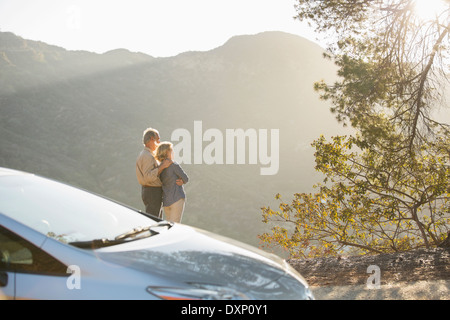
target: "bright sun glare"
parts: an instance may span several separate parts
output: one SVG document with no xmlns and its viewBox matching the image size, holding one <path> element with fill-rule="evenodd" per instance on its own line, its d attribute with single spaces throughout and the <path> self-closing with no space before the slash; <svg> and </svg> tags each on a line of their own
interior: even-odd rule
<svg viewBox="0 0 450 320">
<path fill-rule="evenodd" d="M 415 11 L 418 16 L 425 20 L 430 20 L 434 19 L 438 16 L 443 12 L 449 8 L 450 4 L 450 0 L 415 0 Z"/>
</svg>

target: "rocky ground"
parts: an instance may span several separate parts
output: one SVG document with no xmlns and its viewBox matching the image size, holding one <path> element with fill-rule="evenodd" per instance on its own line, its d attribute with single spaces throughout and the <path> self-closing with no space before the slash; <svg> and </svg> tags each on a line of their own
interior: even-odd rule
<svg viewBox="0 0 450 320">
<path fill-rule="evenodd" d="M 288 261 L 295 269 L 299 271 L 308 282 L 311 287 L 316 299 L 410 299 L 441 299 L 450 300 L 450 248 L 444 248 L 414 250 L 407 252 L 362 256 L 292 260 Z"/>
</svg>

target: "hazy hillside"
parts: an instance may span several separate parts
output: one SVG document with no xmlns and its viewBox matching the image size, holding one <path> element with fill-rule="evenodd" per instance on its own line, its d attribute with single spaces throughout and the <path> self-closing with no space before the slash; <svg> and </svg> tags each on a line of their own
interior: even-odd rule
<svg viewBox="0 0 450 320">
<path fill-rule="evenodd" d="M 226 129 L 279 129 L 279 170 L 277 175 L 260 175 L 261 164 L 252 165 L 222 164 L 182 164 L 192 181 L 185 187 L 188 198 L 183 222 L 257 245 L 256 235 L 266 227 L 260 221 L 260 207 L 273 203 L 274 195 L 279 192 L 287 198 L 296 192 L 308 191 L 318 179 L 314 171 L 313 151 L 309 144 L 321 134 L 331 135 L 343 132 L 330 113 L 327 105 L 320 101 L 312 88 L 314 82 L 323 78 L 333 79 L 335 72 L 333 64 L 322 58 L 322 49 L 309 41 L 293 35 L 277 32 L 269 32 L 256 35 L 234 37 L 222 46 L 207 52 L 189 52 L 168 58 L 157 58 L 121 49 L 102 54 L 79 51 L 72 51 L 38 42 L 25 40 L 10 33 L 0 33 L 0 165 L 37 173 L 93 191 L 141 209 L 140 189 L 135 177 L 135 159 L 141 148 L 141 133 L 148 126 L 159 128 L 163 140 L 170 140 L 175 129 L 188 129 L 194 140 L 194 121 L 202 121 L 203 132 L 210 128 L 217 129 L 225 135 Z M 204 149 L 210 142 L 203 142 Z"/>
</svg>

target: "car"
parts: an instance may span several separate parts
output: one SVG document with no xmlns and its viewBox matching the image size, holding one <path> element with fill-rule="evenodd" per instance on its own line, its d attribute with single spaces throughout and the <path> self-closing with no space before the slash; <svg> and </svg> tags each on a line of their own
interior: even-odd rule
<svg viewBox="0 0 450 320">
<path fill-rule="evenodd" d="M 290 300 L 299 299 L 310 300 L 314 299 L 305 279 L 284 260 L 277 256 L 240 242 L 197 228 L 152 217 L 143 212 L 107 198 L 58 181 L 21 171 L 0 167 L 0 297 L 7 299 L 33 299 L 56 300 L 62 299 L 105 300 L 258 300 L 275 299 Z"/>
</svg>

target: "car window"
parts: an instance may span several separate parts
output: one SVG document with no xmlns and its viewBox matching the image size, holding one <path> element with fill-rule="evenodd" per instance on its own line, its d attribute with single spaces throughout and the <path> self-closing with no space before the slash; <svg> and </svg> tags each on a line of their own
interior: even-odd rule
<svg viewBox="0 0 450 320">
<path fill-rule="evenodd" d="M 31 175 L 18 176 L 4 176 L 0 178 L 0 213 L 10 217 L 48 236 L 65 243 L 105 238 L 109 239 L 140 226 L 149 226 L 157 222 L 125 206 L 73 187 L 46 179 Z"/>
<path fill-rule="evenodd" d="M 0 270 L 23 273 L 47 274 L 56 275 L 67 276 L 67 267 L 63 264 L 32 244 L 5 228 L 0 226 Z"/>
</svg>

